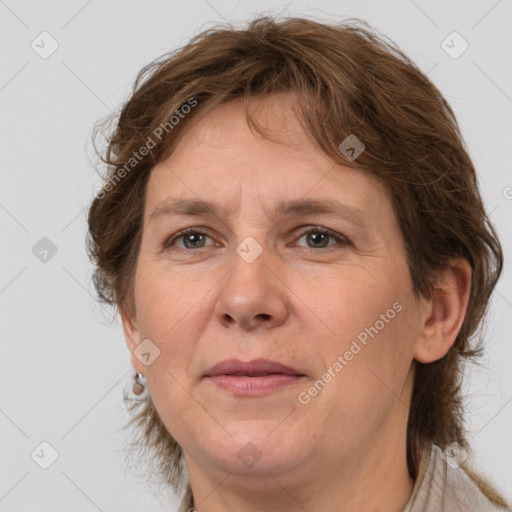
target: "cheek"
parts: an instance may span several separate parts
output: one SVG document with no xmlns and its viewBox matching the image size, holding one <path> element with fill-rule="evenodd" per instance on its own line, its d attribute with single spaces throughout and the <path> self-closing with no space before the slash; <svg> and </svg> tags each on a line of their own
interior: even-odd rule
<svg viewBox="0 0 512 512">
<path fill-rule="evenodd" d="M 318 295 L 321 306 L 321 318 L 329 328 L 329 334 L 318 339 L 318 348 L 325 370 L 331 368 L 335 374 L 344 377 L 335 379 L 339 384 L 332 387 L 337 399 L 352 401 L 350 397 L 340 397 L 338 393 L 344 393 L 348 390 L 360 401 L 372 401 L 372 395 L 381 391 L 385 392 L 386 385 L 398 394 L 412 362 L 413 343 L 418 334 L 417 327 L 411 319 L 414 315 L 414 306 L 410 300 L 410 291 L 407 287 L 407 279 L 400 280 L 398 274 L 393 281 L 389 278 L 381 278 L 387 274 L 376 271 L 372 273 L 345 275 L 331 286 L 333 293 Z"/>
<path fill-rule="evenodd" d="M 176 279 L 161 275 L 141 272 L 139 286 L 136 290 L 137 317 L 140 339 L 149 339 L 158 347 L 159 355 L 146 370 L 148 386 L 154 404 L 171 435 L 181 439 L 179 427 L 185 418 L 191 424 L 204 413 L 191 398 L 188 380 L 188 369 L 194 354 L 194 341 L 204 327 L 199 316 L 200 306 L 199 298 L 188 292 L 178 285 Z"/>
<path fill-rule="evenodd" d="M 391 327 L 400 321 L 401 312 L 396 311 L 402 306 L 402 298 L 403 294 L 399 285 L 391 286 L 385 282 L 360 273 L 359 275 L 345 276 L 341 278 L 334 284 L 330 284 L 331 291 L 327 292 L 318 290 L 317 296 L 320 303 L 320 313 L 331 331 L 331 339 L 337 340 L 336 349 L 339 350 L 350 345 L 353 340 L 359 340 L 363 347 L 365 342 L 378 338 L 382 338 L 391 331 Z"/>
<path fill-rule="evenodd" d="M 395 303 L 383 301 L 383 305 L 377 305 L 366 311 L 347 305 L 347 312 L 352 311 L 357 318 L 356 325 L 352 325 L 346 336 L 342 336 L 337 346 L 330 345 L 325 347 L 324 360 L 326 369 L 330 367 L 335 375 L 317 397 L 318 403 L 314 406 L 317 413 L 326 415 L 325 423 L 331 425 L 344 425 L 346 435 L 353 436 L 354 440 L 376 435 L 378 431 L 390 418 L 406 414 L 409 409 L 404 405 L 408 403 L 406 382 L 412 359 L 411 341 L 413 334 L 405 306 L 398 312 L 388 313 L 388 324 L 378 316 L 385 313 Z M 347 324 L 353 321 L 348 313 L 340 319 L 340 328 L 343 318 Z M 340 364 L 334 367 L 336 361 Z"/>
<path fill-rule="evenodd" d="M 200 307 L 200 299 L 205 295 L 208 288 L 207 283 L 196 280 L 185 279 L 176 274 L 176 271 L 171 272 L 168 267 L 142 260 L 137 269 L 135 292 L 138 325 L 147 337 L 153 336 L 158 340 L 168 338 L 167 334 L 172 336 L 173 331 L 181 329 L 180 323 L 188 321 L 189 315 L 195 308 Z"/>
<path fill-rule="evenodd" d="M 199 331 L 203 328 L 198 313 L 200 306 L 199 299 L 178 286 L 175 279 L 148 272 L 141 269 L 135 291 L 137 322 L 140 340 L 148 339 L 156 345 L 158 356 L 151 365 L 147 367 L 148 385 L 155 402 L 160 407 L 166 407 L 168 400 L 163 396 L 159 400 L 159 394 L 163 393 L 174 397 L 173 402 L 179 401 L 179 397 L 182 390 L 179 384 L 185 385 L 189 363 L 193 356 L 194 345 L 193 341 Z"/>
</svg>

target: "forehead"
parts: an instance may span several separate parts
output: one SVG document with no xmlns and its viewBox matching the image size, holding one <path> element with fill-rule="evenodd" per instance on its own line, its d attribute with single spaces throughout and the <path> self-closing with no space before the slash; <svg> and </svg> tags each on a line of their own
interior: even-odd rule
<svg viewBox="0 0 512 512">
<path fill-rule="evenodd" d="M 169 209 L 167 198 L 195 200 L 196 211 L 200 202 L 211 202 L 213 198 L 227 210 L 233 206 L 231 213 L 240 212 L 240 202 L 253 203 L 268 209 L 267 213 L 283 209 L 284 197 L 291 200 L 308 199 L 319 202 L 341 202 L 361 212 L 360 218 L 378 210 L 380 201 L 388 201 L 387 190 L 367 172 L 343 166 L 324 154 L 310 138 L 292 108 L 294 99 L 289 95 L 275 95 L 256 99 L 250 110 L 256 120 L 275 140 L 269 140 L 251 129 L 247 122 L 243 99 L 238 99 L 222 105 L 195 119 L 188 126 L 172 154 L 152 170 L 147 197 L 147 217 L 156 209 Z M 244 210 L 253 208 L 246 204 Z M 320 210 L 317 204 L 313 209 Z"/>
<path fill-rule="evenodd" d="M 253 137 L 261 137 L 247 122 L 245 102 L 243 98 L 236 98 L 211 109 L 206 113 L 199 112 L 186 127 L 183 137 L 184 144 L 189 148 L 196 146 L 211 146 L 216 149 L 221 149 L 230 143 L 230 136 L 237 134 L 237 142 L 239 146 L 245 143 L 254 143 Z M 298 98 L 293 93 L 276 93 L 268 95 L 252 97 L 247 108 L 251 118 L 264 128 L 265 133 L 275 142 L 279 142 L 282 146 L 281 150 L 306 153 L 308 147 L 313 144 L 305 130 L 298 111 Z"/>
</svg>

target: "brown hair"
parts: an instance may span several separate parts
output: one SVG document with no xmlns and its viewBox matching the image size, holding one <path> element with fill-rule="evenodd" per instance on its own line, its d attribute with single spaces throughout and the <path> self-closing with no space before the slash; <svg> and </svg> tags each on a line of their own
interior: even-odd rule
<svg viewBox="0 0 512 512">
<path fill-rule="evenodd" d="M 251 21 L 244 30 L 226 24 L 197 34 L 188 44 L 141 69 L 129 100 L 123 105 L 102 158 L 108 168 L 102 193 L 92 201 L 89 213 L 88 253 L 95 265 L 94 281 L 100 300 L 133 313 L 133 278 L 140 243 L 146 186 L 152 167 L 170 154 L 190 120 L 236 97 L 244 97 L 248 123 L 264 136 L 269 137 L 248 112 L 250 97 L 287 92 L 297 95 L 297 111 L 306 131 L 323 152 L 344 165 L 371 173 L 388 187 L 403 236 L 415 295 L 431 298 L 437 273 L 453 258 L 465 258 L 472 267 L 472 286 L 467 312 L 458 336 L 446 356 L 430 364 L 417 364 L 407 431 L 407 462 L 411 477 L 416 480 L 420 454 L 431 441 L 443 449 L 454 442 L 469 450 L 464 427 L 463 404 L 460 390 L 464 360 L 473 359 L 482 354 L 482 335 L 474 336 L 481 327 L 491 293 L 501 273 L 503 261 L 502 247 L 481 203 L 476 174 L 452 110 L 437 88 L 391 40 L 375 32 L 363 19 L 352 19 L 332 26 L 299 17 L 277 21 L 267 16 Z M 182 450 L 165 428 L 149 396 L 140 402 L 125 398 L 132 415 L 130 425 L 135 425 L 140 436 L 131 444 L 149 459 L 164 482 L 179 488 L 182 472 Z M 355 161 L 345 157 L 339 149 L 340 143 L 352 133 L 365 144 L 365 150 Z M 505 500 L 484 480 L 463 464 L 466 471 L 493 503 L 505 506 Z"/>
</svg>

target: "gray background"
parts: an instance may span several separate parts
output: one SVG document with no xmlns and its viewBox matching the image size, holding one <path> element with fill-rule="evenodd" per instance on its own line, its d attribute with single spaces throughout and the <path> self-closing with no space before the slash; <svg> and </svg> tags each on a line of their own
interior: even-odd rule
<svg viewBox="0 0 512 512">
<path fill-rule="evenodd" d="M 0 510 L 5 511 L 173 511 L 173 494 L 153 496 L 140 479 L 122 464 L 123 433 L 117 431 L 126 419 L 121 398 L 123 388 L 131 383 L 130 359 L 118 321 L 92 299 L 91 268 L 84 249 L 86 209 L 99 180 L 91 164 L 90 135 L 93 124 L 124 101 L 138 70 L 152 59 L 186 42 L 193 34 L 222 20 L 240 22 L 257 13 L 271 12 L 333 20 L 348 16 L 362 17 L 396 42 L 435 82 L 455 110 L 479 175 L 486 207 L 501 236 L 506 256 L 505 271 L 494 295 L 487 325 L 488 344 L 483 368 L 474 367 L 465 386 L 470 410 L 468 425 L 478 467 L 492 479 L 508 498 L 512 500 L 512 367 L 512 287 L 509 266 L 511 247 L 512 178 L 509 157 L 512 128 L 511 1 L 318 1 L 263 1 L 193 0 L 188 2 L 91 0 L 55 1 L 0 0 L 0 41 L 3 61 L 0 70 L 0 168 L 2 183 L 0 191 L 1 260 L 0 285 L 2 368 L 0 375 Z M 450 56 L 440 44 L 456 30 L 470 46 L 457 58 Z M 50 462 L 51 449 L 39 445 L 46 440 L 58 453 L 58 459 L 46 470 L 38 465 Z M 57 50 L 45 59 L 31 47 L 32 41 L 40 53 L 50 51 L 52 40 L 42 32 L 47 31 L 58 44 Z M 462 40 L 449 41 L 452 54 L 462 48 Z M 46 236 L 58 251 L 53 255 L 48 243 Z"/>
</svg>

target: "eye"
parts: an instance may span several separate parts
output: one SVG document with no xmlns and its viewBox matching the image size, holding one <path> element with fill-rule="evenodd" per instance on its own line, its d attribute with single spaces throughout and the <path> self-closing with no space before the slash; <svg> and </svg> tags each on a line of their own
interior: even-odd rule
<svg viewBox="0 0 512 512">
<path fill-rule="evenodd" d="M 326 228 L 315 226 L 302 233 L 299 239 L 306 237 L 307 243 L 313 244 L 307 248 L 318 249 L 329 248 L 336 244 L 327 245 L 329 238 L 333 239 L 340 245 L 350 245 L 347 239 L 341 235 L 337 233 Z"/>
<path fill-rule="evenodd" d="M 205 239 L 210 238 L 206 232 L 198 228 L 186 228 L 164 242 L 164 250 L 170 250 L 173 245 L 179 250 L 185 251 L 189 250 L 200 249 L 207 247 Z M 305 236 L 308 244 L 312 244 L 307 248 L 314 249 L 324 249 L 332 247 L 337 244 L 328 244 L 329 238 L 335 241 L 338 245 L 347 246 L 351 243 L 343 236 L 331 230 L 317 226 L 315 226 L 300 234 L 299 240 Z M 182 241 L 183 245 L 176 244 L 177 241 Z"/>
<path fill-rule="evenodd" d="M 210 237 L 203 231 L 197 228 L 189 228 L 181 231 L 174 236 L 167 240 L 164 245 L 164 249 L 168 250 L 178 241 L 183 240 L 184 247 L 177 246 L 178 249 L 183 250 L 196 249 L 200 249 L 206 247 L 205 243 L 205 239 Z"/>
</svg>

